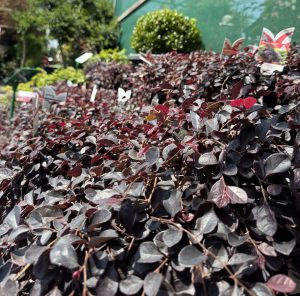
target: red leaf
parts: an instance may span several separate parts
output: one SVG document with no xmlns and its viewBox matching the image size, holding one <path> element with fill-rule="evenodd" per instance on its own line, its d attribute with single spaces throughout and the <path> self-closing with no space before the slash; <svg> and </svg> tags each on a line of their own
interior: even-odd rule
<svg viewBox="0 0 300 296">
<path fill-rule="evenodd" d="M 97 163 L 98 161 L 102 159 L 102 155 L 98 154 L 99 155 L 95 155 L 91 160 L 91 164 L 93 165 Z"/>
<path fill-rule="evenodd" d="M 156 110 L 161 112 L 165 114 L 168 114 L 169 110 L 169 107 L 165 105 L 161 104 L 157 105 L 155 107 Z"/>
<path fill-rule="evenodd" d="M 80 279 L 81 274 L 81 270 L 79 269 L 75 271 L 72 273 L 72 275 L 73 279 L 77 281 Z"/>
<path fill-rule="evenodd" d="M 56 129 L 56 125 L 54 124 L 52 124 L 48 126 L 48 129 L 51 130 Z"/>
<path fill-rule="evenodd" d="M 181 210 L 177 215 L 180 220 L 184 222 L 189 222 L 193 220 L 194 216 L 194 214 L 190 213 L 189 213 L 185 210 Z"/>
<path fill-rule="evenodd" d="M 152 125 L 150 124 L 145 124 L 144 123 L 143 128 L 144 133 L 147 133 L 152 127 Z"/>
<path fill-rule="evenodd" d="M 137 154 L 138 157 L 142 157 L 147 151 L 147 150 L 152 146 L 148 145 L 147 146 L 140 148 L 139 152 Z"/>
<path fill-rule="evenodd" d="M 66 126 L 66 122 L 59 122 L 56 124 L 62 127 Z"/>
<path fill-rule="evenodd" d="M 238 107 L 243 106 L 243 99 L 239 98 L 240 99 L 235 99 L 230 102 L 230 105 L 233 107 Z"/>
<path fill-rule="evenodd" d="M 252 106 L 256 104 L 257 100 L 253 97 L 248 97 L 244 99 L 241 98 L 235 99 L 230 102 L 230 105 L 233 107 L 243 107 L 247 109 L 251 108 Z"/>
<path fill-rule="evenodd" d="M 227 193 L 230 199 L 231 203 L 236 203 L 243 204 L 248 202 L 248 197 L 246 191 L 245 191 L 241 188 L 234 186 L 226 186 Z"/>
<path fill-rule="evenodd" d="M 220 208 L 227 206 L 229 203 L 236 204 L 236 203 L 243 204 L 247 203 L 248 197 L 247 198 L 247 193 L 242 189 L 238 187 L 234 186 L 227 186 L 224 181 L 223 177 L 213 185 L 209 194 L 209 200 L 213 202 Z"/>
<path fill-rule="evenodd" d="M 296 284 L 291 278 L 287 276 L 282 274 L 278 274 L 278 275 L 273 276 L 267 281 L 266 285 L 273 290 L 277 292 L 288 293 L 289 293 L 295 290 L 296 286 Z"/>
<path fill-rule="evenodd" d="M 222 178 L 213 185 L 209 194 L 209 200 L 213 201 L 219 208 L 225 207 L 230 201 L 230 199 L 226 191 L 226 185 L 223 178 Z"/>
<path fill-rule="evenodd" d="M 258 253 L 258 256 L 257 263 L 260 269 L 263 270 L 265 269 L 265 265 L 266 261 L 265 257 L 260 253 Z"/>
<path fill-rule="evenodd" d="M 244 99 L 243 105 L 246 109 L 250 108 L 254 105 L 256 104 L 257 100 L 253 97 L 248 97 Z"/>
<path fill-rule="evenodd" d="M 70 170 L 67 174 L 67 176 L 75 177 L 79 177 L 81 175 L 82 171 L 81 165 L 77 165 L 77 166 Z"/>
</svg>

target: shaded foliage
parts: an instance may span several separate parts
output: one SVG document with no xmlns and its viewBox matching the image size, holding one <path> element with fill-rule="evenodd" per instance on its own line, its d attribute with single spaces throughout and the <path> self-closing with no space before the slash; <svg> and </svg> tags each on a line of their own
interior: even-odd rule
<svg viewBox="0 0 300 296">
<path fill-rule="evenodd" d="M 33 129 L 32 106 L 27 105 L 18 110 L 10 142 L 1 153 L 0 174 L 1 293 L 11 295 L 31 293 L 47 294 L 102 295 L 147 295 L 271 295 L 276 292 L 299 293 L 299 187 L 299 130 L 300 126 L 298 48 L 291 51 L 288 65 L 282 74 L 262 77 L 256 60 L 243 55 L 230 58 L 199 52 L 188 55 L 172 54 L 148 58 L 152 65 L 142 64 L 135 69 L 122 65 L 118 71 L 124 73 L 115 80 L 109 76 L 118 66 L 95 67 L 88 70 L 90 85 L 87 90 L 77 87 L 70 88 L 65 84 L 56 85 L 56 93 L 68 92 L 67 102 L 51 103 L 49 112 L 37 111 L 38 124 Z M 121 108 L 117 102 L 117 90 L 119 86 L 132 89 L 132 98 Z M 101 80 L 95 103 L 89 101 L 93 85 L 102 77 L 109 77 Z"/>
</svg>

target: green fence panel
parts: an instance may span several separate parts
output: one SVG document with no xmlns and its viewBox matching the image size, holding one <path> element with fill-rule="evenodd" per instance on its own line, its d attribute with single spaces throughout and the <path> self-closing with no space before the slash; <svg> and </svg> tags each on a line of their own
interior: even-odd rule
<svg viewBox="0 0 300 296">
<path fill-rule="evenodd" d="M 220 52 L 223 44 L 224 38 L 226 37 L 233 41 L 241 36 L 246 38 L 245 44 L 258 44 L 263 27 L 270 29 L 275 35 L 281 30 L 288 27 L 296 27 L 294 35 L 292 40 L 300 44 L 300 0 L 164 0 L 148 0 L 141 6 L 120 22 L 121 30 L 121 47 L 126 49 L 128 53 L 133 52 L 130 42 L 132 31 L 138 18 L 148 12 L 159 9 L 165 8 L 176 9 L 185 15 L 197 19 L 197 25 L 200 29 L 204 45 L 206 50 L 212 50 Z M 119 16 L 137 1 L 130 0 L 116 0 L 116 15 Z"/>
</svg>

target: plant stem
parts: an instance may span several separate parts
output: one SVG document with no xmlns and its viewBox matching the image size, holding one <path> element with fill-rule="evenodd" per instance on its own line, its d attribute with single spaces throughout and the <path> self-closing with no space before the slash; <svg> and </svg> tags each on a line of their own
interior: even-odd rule
<svg viewBox="0 0 300 296">
<path fill-rule="evenodd" d="M 255 294 L 248 289 L 236 276 L 225 263 L 221 260 L 201 243 L 194 234 L 189 231 L 176 223 L 170 220 L 154 217 L 156 216 L 151 216 L 151 218 L 160 222 L 164 224 L 169 224 L 188 234 L 193 240 L 197 242 L 197 243 L 201 248 L 205 254 L 210 256 L 222 264 L 223 267 L 227 272 L 230 276 L 231 279 L 233 280 L 249 294 L 249 295 L 254 296 Z"/>
</svg>

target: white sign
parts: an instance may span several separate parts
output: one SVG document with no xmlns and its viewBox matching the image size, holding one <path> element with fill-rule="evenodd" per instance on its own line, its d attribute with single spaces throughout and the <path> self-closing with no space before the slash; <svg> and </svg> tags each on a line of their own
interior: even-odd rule
<svg viewBox="0 0 300 296">
<path fill-rule="evenodd" d="M 85 62 L 93 56 L 93 53 L 89 52 L 87 52 L 75 59 L 75 62 L 81 64 Z"/>
<path fill-rule="evenodd" d="M 94 85 L 90 99 L 90 102 L 95 102 L 96 95 L 97 91 L 97 87 L 98 86 Z"/>
<path fill-rule="evenodd" d="M 16 100 L 19 102 L 22 102 L 27 103 L 31 101 L 35 96 L 35 93 L 27 91 L 19 91 L 17 92 L 17 96 Z"/>
<path fill-rule="evenodd" d="M 33 99 L 33 104 L 34 110 L 37 110 L 38 109 L 39 101 L 39 94 L 36 92 L 34 93 L 35 95 Z"/>
</svg>

